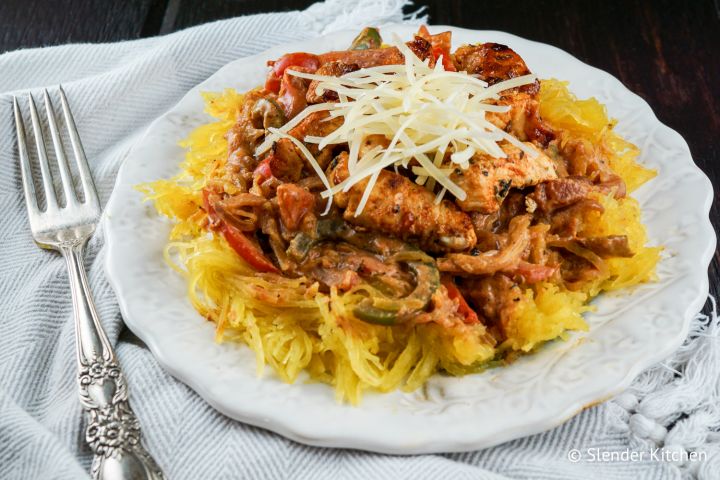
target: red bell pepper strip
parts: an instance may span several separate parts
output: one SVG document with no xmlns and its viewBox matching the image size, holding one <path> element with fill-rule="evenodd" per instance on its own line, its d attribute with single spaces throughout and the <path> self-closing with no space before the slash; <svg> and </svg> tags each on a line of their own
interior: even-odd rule
<svg viewBox="0 0 720 480">
<path fill-rule="evenodd" d="M 236 228 L 224 222 L 220 230 L 228 243 L 236 252 L 244 260 L 252 267 L 261 272 L 266 272 L 279 273 L 279 271 L 253 242 L 244 234 Z"/>
<path fill-rule="evenodd" d="M 447 289 L 448 297 L 452 300 L 458 299 L 458 313 L 464 317 L 464 323 L 469 324 L 476 324 L 480 323 L 479 317 L 473 309 L 469 305 L 451 277 L 447 276 L 442 276 L 441 281 L 442 285 Z"/>
<path fill-rule="evenodd" d="M 264 183 L 267 180 L 273 177 L 273 174 L 271 166 L 271 161 L 275 154 L 271 153 L 259 163 L 253 172 L 253 177 L 257 185 Z"/>
<path fill-rule="evenodd" d="M 278 93 L 280 89 L 281 80 L 286 69 L 290 67 L 303 67 L 314 71 L 318 69 L 320 65 L 320 60 L 317 55 L 301 52 L 285 54 L 277 60 L 269 64 L 272 68 L 268 75 L 266 80 L 265 89 L 274 93 Z"/>
<path fill-rule="evenodd" d="M 442 55 L 442 62 L 443 66 L 446 71 L 457 71 L 451 59 L 451 32 L 449 31 L 433 35 L 430 34 L 429 31 L 425 25 L 420 27 L 417 35 L 430 42 L 432 47 L 431 51 L 436 62 Z"/>
<path fill-rule="evenodd" d="M 292 71 L 287 71 L 283 74 L 278 94 L 277 102 L 283 111 L 285 118 L 289 120 L 294 117 L 307 107 L 307 103 L 306 98 L 308 86 L 307 81 L 301 78 L 292 75 L 293 71 L 299 71 L 312 73 L 316 70 L 300 67 L 292 67 Z"/>
<path fill-rule="evenodd" d="M 279 273 L 279 271 L 262 252 L 260 248 L 238 229 L 222 221 L 211 204 L 209 198 L 212 193 L 209 189 L 205 188 L 203 191 L 203 199 L 204 207 L 208 215 L 210 227 L 221 232 L 228 243 L 238 255 L 257 271 L 266 272 Z"/>
</svg>

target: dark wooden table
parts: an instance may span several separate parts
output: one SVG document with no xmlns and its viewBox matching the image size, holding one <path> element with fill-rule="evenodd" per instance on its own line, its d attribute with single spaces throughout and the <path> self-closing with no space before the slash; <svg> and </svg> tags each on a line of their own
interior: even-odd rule
<svg viewBox="0 0 720 480">
<path fill-rule="evenodd" d="M 720 184 L 720 0 L 604 0 L 495 0 L 416 0 L 416 5 L 425 5 L 432 23 L 453 25 L 468 28 L 502 30 L 564 49 L 585 62 L 610 72 L 649 103 L 661 121 L 681 133 L 689 144 L 695 161 L 707 174 L 716 186 Z M 301 9 L 314 2 L 309 0 L 96 0 L 0 0 L 0 52 L 23 48 L 78 42 L 110 42 L 164 34 L 209 21 L 252 13 Z M 720 265 L 717 251 L 710 268 L 711 291 L 716 297 L 720 289 Z M 710 215 L 717 232 L 720 221 L 719 204 L 715 201 Z"/>
</svg>

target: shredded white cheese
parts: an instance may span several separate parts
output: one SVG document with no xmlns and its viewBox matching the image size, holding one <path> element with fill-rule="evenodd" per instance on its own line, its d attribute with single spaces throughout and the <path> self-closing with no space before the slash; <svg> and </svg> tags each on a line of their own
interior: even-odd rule
<svg viewBox="0 0 720 480">
<path fill-rule="evenodd" d="M 317 94 L 329 90 L 337 92 L 340 101 L 309 106 L 280 129 L 271 129 L 255 154 L 266 152 L 279 138 L 288 138 L 298 147 L 325 185 L 322 197 L 328 199 L 327 212 L 336 193 L 347 190 L 365 179 L 369 179 L 355 215 L 360 215 L 380 172 L 389 166 L 411 168 L 416 183 L 434 191 L 437 184 L 441 187 L 435 199 L 438 204 L 447 192 L 463 201 L 467 193 L 450 180 L 450 175 L 455 168 L 466 169 L 473 154 L 482 153 L 495 157 L 507 156 L 497 143 L 506 140 L 533 157 L 538 153 L 526 144 L 490 123 L 485 117 L 486 112 L 506 112 L 510 107 L 486 103 L 498 98 L 501 91 L 535 82 L 536 75 L 521 76 L 489 86 L 481 80 L 464 72 L 445 71 L 440 60 L 432 69 L 427 61 L 423 62 L 396 36 L 394 44 L 406 56 L 404 65 L 386 65 L 362 69 L 337 77 L 290 71 L 294 76 L 318 81 Z M 343 117 L 343 125 L 325 137 L 308 136 L 303 139 L 305 143 L 317 144 L 320 149 L 329 145 L 347 143 L 349 147 L 349 178 L 332 187 L 314 157 L 302 143 L 287 133 L 310 114 L 326 110 L 331 118 Z M 363 147 L 365 140 L 372 135 L 383 135 L 388 141 L 386 146 Z"/>
</svg>

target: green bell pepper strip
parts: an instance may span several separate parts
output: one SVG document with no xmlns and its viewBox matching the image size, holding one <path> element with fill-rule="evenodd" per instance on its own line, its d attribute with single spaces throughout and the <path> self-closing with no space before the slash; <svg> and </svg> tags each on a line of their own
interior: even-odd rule
<svg viewBox="0 0 720 480">
<path fill-rule="evenodd" d="M 378 29 L 373 27 L 365 27 L 353 41 L 349 49 L 350 50 L 357 50 L 376 49 L 381 47 L 382 43 L 382 39 Z"/>
<path fill-rule="evenodd" d="M 343 238 L 349 235 L 352 230 L 347 227 L 344 221 L 337 219 L 322 219 L 317 222 L 314 234 L 310 234 L 302 232 L 297 234 L 290 243 L 287 253 L 293 260 L 300 262 L 306 257 L 311 248 L 321 241 L 329 239 Z"/>
<path fill-rule="evenodd" d="M 395 325 L 397 321 L 398 312 L 378 308 L 373 306 L 371 299 L 366 299 L 356 306 L 353 311 L 354 316 L 359 319 L 368 323 L 390 326 Z"/>
<path fill-rule="evenodd" d="M 299 233 L 292 240 L 286 252 L 290 258 L 298 262 L 303 260 L 307 255 L 310 250 L 319 240 L 305 233 Z"/>
<path fill-rule="evenodd" d="M 382 299 L 378 304 L 369 298 L 363 300 L 352 310 L 355 317 L 366 322 L 383 325 L 393 325 L 427 308 L 433 295 L 440 285 L 440 274 L 431 257 L 424 255 L 422 260 L 418 260 L 418 251 L 401 242 L 390 239 L 380 239 L 375 235 L 357 232 L 340 219 L 323 219 L 318 221 L 314 235 L 299 233 L 291 242 L 287 252 L 290 257 L 297 261 L 302 261 L 307 255 L 311 248 L 321 241 L 329 239 L 339 239 L 382 255 L 388 255 L 390 247 L 398 250 L 391 256 L 392 260 L 406 263 L 415 278 L 416 287 L 411 293 L 404 297 L 396 299 Z"/>
<path fill-rule="evenodd" d="M 394 325 L 425 309 L 430 303 L 433 295 L 440 285 L 440 274 L 435 264 L 420 262 L 407 262 L 408 266 L 415 276 L 416 286 L 412 292 L 405 297 L 387 302 L 383 302 L 384 307 L 377 307 L 370 298 L 363 300 L 353 309 L 353 313 L 356 318 L 371 323 L 383 325 Z"/>
</svg>

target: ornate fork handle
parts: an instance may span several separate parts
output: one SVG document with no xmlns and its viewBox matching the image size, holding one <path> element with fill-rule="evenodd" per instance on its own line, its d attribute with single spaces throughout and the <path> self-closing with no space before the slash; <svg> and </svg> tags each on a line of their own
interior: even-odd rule
<svg viewBox="0 0 720 480">
<path fill-rule="evenodd" d="M 78 368 L 78 383 L 80 400 L 89 417 L 86 432 L 86 440 L 94 453 L 91 471 L 93 478 L 106 480 L 147 479 L 163 479 L 160 469 L 141 443 L 140 425 L 128 402 L 127 385 L 113 350 L 101 325 L 92 298 L 83 264 L 83 252 L 87 239 L 86 235 L 82 240 L 69 242 L 59 246 L 68 266 L 74 310 Z"/>
</svg>

